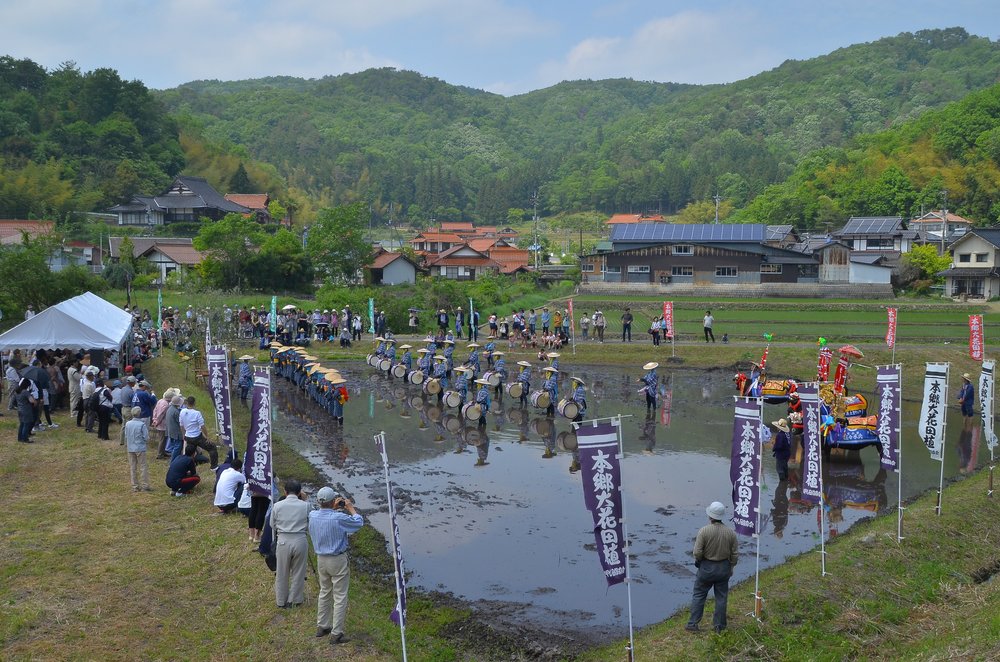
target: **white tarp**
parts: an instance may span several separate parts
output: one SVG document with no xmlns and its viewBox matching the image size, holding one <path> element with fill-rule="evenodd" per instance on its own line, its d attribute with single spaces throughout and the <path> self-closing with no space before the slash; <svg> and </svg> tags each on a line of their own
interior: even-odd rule
<svg viewBox="0 0 1000 662">
<path fill-rule="evenodd" d="M 132 318 L 130 314 L 94 294 L 87 292 L 44 310 L 0 336 L 0 350 L 21 349 L 54 349 L 59 348 L 117 350 L 127 337 L 132 325 Z"/>
</svg>

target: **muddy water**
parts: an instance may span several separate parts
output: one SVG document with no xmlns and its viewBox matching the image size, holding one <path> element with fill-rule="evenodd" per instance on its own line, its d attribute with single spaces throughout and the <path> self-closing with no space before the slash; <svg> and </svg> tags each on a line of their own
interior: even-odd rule
<svg viewBox="0 0 1000 662">
<path fill-rule="evenodd" d="M 284 380 L 276 379 L 277 431 L 358 503 L 374 526 L 388 535 L 384 482 L 371 435 L 384 429 L 393 473 L 403 548 L 411 585 L 452 593 L 511 623 L 528 623 L 564 637 L 592 638 L 602 632 L 620 634 L 627 629 L 626 587 L 607 588 L 594 547 L 590 515 L 584 507 L 580 473 L 570 473 L 572 456 L 564 443 L 571 427 L 566 419 L 546 420 L 539 409 L 520 409 L 508 398 L 489 415 L 485 431 L 461 425 L 456 410 L 442 410 L 420 398 L 418 389 L 374 375 L 366 365 L 342 367 L 352 386 L 343 432 L 331 424 L 327 416 Z M 616 369 L 582 367 L 574 371 L 588 383 L 589 418 L 623 413 L 625 506 L 633 550 L 633 615 L 637 627 L 661 620 L 689 602 L 694 570 L 691 554 L 695 532 L 706 522 L 704 506 L 716 499 L 730 506 L 729 459 L 733 392 L 728 371 L 661 373 L 660 409 L 648 418 L 633 374 Z M 827 465 L 826 485 L 831 505 L 828 535 L 836 536 L 859 520 L 897 504 L 897 477 L 879 471 L 877 451 L 869 448 Z M 779 484 L 771 457 L 765 452 L 761 565 L 766 568 L 820 544 L 818 510 L 800 501 L 796 478 Z M 904 402 L 903 499 L 937 485 L 940 465 L 930 460 L 915 430 L 919 404 Z M 960 435 L 961 417 L 950 408 L 945 466 L 946 479 L 989 458 L 985 446 Z M 753 576 L 755 541 L 742 538 L 735 580 Z M 767 422 L 785 416 L 784 406 L 765 406 Z M 857 389 L 870 394 L 875 384 L 855 383 Z"/>
</svg>

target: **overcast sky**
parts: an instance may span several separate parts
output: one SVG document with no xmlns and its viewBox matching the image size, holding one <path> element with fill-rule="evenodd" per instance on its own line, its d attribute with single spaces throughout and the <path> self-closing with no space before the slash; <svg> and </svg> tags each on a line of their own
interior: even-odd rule
<svg viewBox="0 0 1000 662">
<path fill-rule="evenodd" d="M 104 66 L 117 69 L 125 79 L 139 78 L 152 88 L 165 88 L 196 79 L 235 80 L 281 74 L 311 78 L 386 66 L 412 70 L 453 83 L 510 95 L 545 87 L 563 80 L 621 77 L 667 82 L 714 83 L 735 81 L 774 67 L 787 59 L 807 59 L 845 46 L 907 31 L 958 26 L 995 40 L 1000 36 L 1000 2 L 993 0 L 837 0 L 833 2 L 778 0 L 727 2 L 711 0 L 29 0 L 0 0 L 0 53 L 29 58 L 51 69 L 70 59 L 85 71 Z"/>
</svg>

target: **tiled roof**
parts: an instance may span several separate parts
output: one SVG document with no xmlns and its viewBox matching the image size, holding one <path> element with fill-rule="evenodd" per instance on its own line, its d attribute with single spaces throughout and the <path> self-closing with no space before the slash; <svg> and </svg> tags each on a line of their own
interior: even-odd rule
<svg viewBox="0 0 1000 662">
<path fill-rule="evenodd" d="M 252 194 L 228 193 L 223 197 L 227 200 L 252 210 L 266 210 L 269 199 L 269 194 Z"/>
<path fill-rule="evenodd" d="M 682 241 L 697 242 L 763 242 L 766 235 L 766 226 L 758 224 L 679 224 L 652 222 L 614 225 L 609 239 L 613 242 L 678 242 Z"/>
<path fill-rule="evenodd" d="M 473 230 L 474 227 L 472 222 L 440 222 L 440 232 L 470 231 Z"/>
<path fill-rule="evenodd" d="M 794 235 L 794 226 L 789 224 L 784 225 L 770 225 L 766 226 L 766 241 L 779 241 L 787 237 L 790 233 Z"/>
<path fill-rule="evenodd" d="M 487 251 L 495 246 L 499 240 L 499 238 L 480 238 L 476 239 L 471 239 L 466 242 L 470 247 L 477 251 L 482 252 Z"/>
<path fill-rule="evenodd" d="M 12 238 L 17 239 L 15 243 L 20 242 L 22 232 L 26 232 L 32 237 L 50 233 L 54 231 L 55 225 L 53 221 L 26 220 L 14 219 L 4 219 L 0 221 L 0 239 Z"/>
<path fill-rule="evenodd" d="M 917 218 L 911 220 L 910 223 L 940 223 L 943 210 L 936 210 L 927 213 Z M 966 223 L 972 226 L 973 222 L 972 221 L 953 213 L 949 212 L 947 214 L 947 219 L 949 223 Z"/>
<path fill-rule="evenodd" d="M 158 244 L 149 248 L 143 254 L 147 256 L 154 251 L 158 251 L 179 265 L 183 265 L 190 266 L 199 264 L 203 259 L 204 255 L 195 249 L 191 245 L 171 244 Z"/>
<path fill-rule="evenodd" d="M 996 247 L 1000 248 L 1000 229 L 982 228 L 976 228 L 967 233 L 955 242 L 957 243 L 972 235 L 978 236 Z"/>
<path fill-rule="evenodd" d="M 500 265 L 495 261 L 483 256 L 478 257 L 472 256 L 456 256 L 454 257 L 440 257 L 429 261 L 428 266 L 434 267 L 443 266 L 485 266 L 499 269 Z"/>
<path fill-rule="evenodd" d="M 461 243 L 463 242 L 462 238 L 453 233 L 444 233 L 430 231 L 419 234 L 418 236 L 411 240 L 411 243 L 434 242 Z"/>
<path fill-rule="evenodd" d="M 250 213 L 251 209 L 244 206 L 228 200 L 216 191 L 204 178 L 187 176 L 177 176 L 170 189 L 164 194 L 155 197 L 155 201 L 158 206 L 165 208 L 214 208 L 225 212 L 242 213 Z M 169 193 L 178 185 L 187 191 L 180 193 Z"/>
<path fill-rule="evenodd" d="M 377 256 L 369 266 L 369 268 L 378 269 L 385 268 L 399 258 L 401 258 L 408 262 L 410 262 L 403 253 L 393 252 L 383 252 Z"/>
<path fill-rule="evenodd" d="M 139 257 L 143 255 L 155 246 L 192 246 L 193 242 L 192 238 L 171 238 L 131 237 L 132 241 L 135 248 L 134 253 L 134 257 Z M 119 258 L 119 247 L 123 237 L 112 237 L 109 239 L 110 247 L 110 258 Z"/>
<path fill-rule="evenodd" d="M 645 222 L 662 222 L 666 219 L 660 214 L 615 214 L 605 223 L 610 225 L 621 224 L 631 224 Z"/>
</svg>

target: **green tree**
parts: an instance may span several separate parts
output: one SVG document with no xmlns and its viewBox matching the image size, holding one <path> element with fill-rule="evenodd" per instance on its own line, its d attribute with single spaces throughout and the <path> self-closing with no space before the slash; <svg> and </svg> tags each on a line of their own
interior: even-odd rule
<svg viewBox="0 0 1000 662">
<path fill-rule="evenodd" d="M 256 192 L 254 185 L 251 181 L 243 162 L 241 161 L 236 171 L 229 180 L 228 192 L 233 193 L 252 193 Z"/>
<path fill-rule="evenodd" d="M 248 269 L 249 275 L 249 284 L 256 289 L 265 290 L 274 290 L 280 286 L 288 291 L 305 292 L 311 291 L 314 272 L 311 261 L 306 254 L 301 241 L 294 233 L 285 228 L 281 228 L 273 235 L 267 237 L 263 242 L 259 252 Z"/>
<path fill-rule="evenodd" d="M 230 213 L 217 222 L 203 219 L 201 228 L 193 243 L 195 248 L 206 253 L 208 257 L 203 263 L 203 276 L 218 287 L 243 287 L 248 281 L 247 269 L 255 257 L 259 246 L 263 243 L 265 236 L 260 226 L 255 220 L 236 213 Z"/>
<path fill-rule="evenodd" d="M 330 282 L 351 282 L 355 280 L 359 271 L 372 260 L 373 252 L 372 245 L 366 241 L 364 234 L 367 220 L 367 207 L 363 202 L 359 202 L 348 206 L 320 209 L 316 222 L 309 230 L 306 249 L 318 273 Z"/>
<path fill-rule="evenodd" d="M 913 247 L 902 259 L 904 264 L 919 269 L 919 278 L 939 282 L 943 281 L 943 277 L 938 277 L 938 273 L 948 269 L 953 261 L 950 254 L 939 255 L 936 245 L 927 244 Z"/>
</svg>

